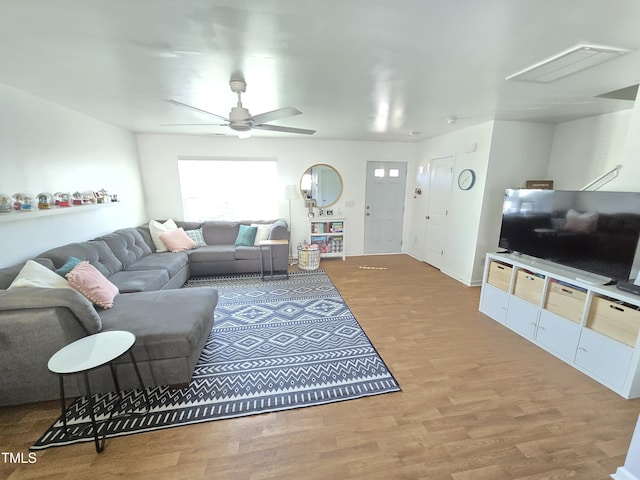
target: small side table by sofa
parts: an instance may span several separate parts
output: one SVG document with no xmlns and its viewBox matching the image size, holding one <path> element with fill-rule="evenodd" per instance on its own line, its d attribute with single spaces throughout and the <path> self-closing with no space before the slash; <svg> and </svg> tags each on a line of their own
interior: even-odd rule
<svg viewBox="0 0 640 480">
<path fill-rule="evenodd" d="M 273 256 L 272 247 L 279 245 L 288 245 L 289 241 L 285 239 L 280 240 L 262 240 L 258 242 L 260 258 L 261 276 L 262 280 L 269 278 L 275 278 L 276 276 L 273 269 Z M 263 261 L 263 247 L 268 247 L 269 252 L 270 270 L 270 274 L 268 277 L 265 275 Z M 288 277 L 288 271 L 282 276 Z"/>
<path fill-rule="evenodd" d="M 125 331 L 109 331 L 93 334 L 78 340 L 62 348 L 51 357 L 48 363 L 48 369 L 59 376 L 62 417 L 65 435 L 67 431 L 66 410 L 65 402 L 64 383 L 64 375 L 83 374 L 89 405 L 89 412 L 93 429 L 96 451 L 99 453 L 103 451 L 109 422 L 119 407 L 122 400 L 122 395 L 113 361 L 128 352 L 147 406 L 147 411 L 151 407 L 135 358 L 131 349 L 137 339 L 133 333 Z M 108 364 L 109 365 L 118 397 L 116 404 L 111 411 L 102 440 L 99 439 L 97 424 L 95 417 L 95 408 L 89 382 L 88 372 Z"/>
</svg>

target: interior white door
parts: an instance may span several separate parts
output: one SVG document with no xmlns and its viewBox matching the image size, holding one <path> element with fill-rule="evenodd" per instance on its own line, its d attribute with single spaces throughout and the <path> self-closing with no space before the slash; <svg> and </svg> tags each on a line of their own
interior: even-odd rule
<svg viewBox="0 0 640 480">
<path fill-rule="evenodd" d="M 402 244 L 404 205 L 407 163 L 402 162 L 367 162 L 367 175 L 365 201 L 365 229 L 364 254 L 385 253 L 401 253 Z"/>
<path fill-rule="evenodd" d="M 447 232 L 448 213 L 452 187 L 454 160 L 454 156 L 431 159 L 429 166 L 429 176 L 427 209 L 425 217 L 425 228 L 424 261 L 437 268 L 441 269 L 445 251 Z"/>
</svg>

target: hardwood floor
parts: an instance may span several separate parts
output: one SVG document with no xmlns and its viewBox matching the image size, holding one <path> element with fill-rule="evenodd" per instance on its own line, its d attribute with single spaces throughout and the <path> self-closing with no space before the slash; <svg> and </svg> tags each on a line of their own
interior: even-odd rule
<svg viewBox="0 0 640 480">
<path fill-rule="evenodd" d="M 472 480 L 606 479 L 622 465 L 640 409 L 640 400 L 626 400 L 478 312 L 480 288 L 468 288 L 431 267 L 403 254 L 325 260 L 321 262 L 402 388 L 401 392 L 313 407 L 183 427 L 108 440 L 103 454 L 96 454 L 91 443 L 36 452 L 36 463 L 10 464 L 5 454 L 0 465 L 0 479 L 105 479 L 122 477 L 140 479 L 391 479 Z M 27 463 L 29 447 L 59 415 L 57 401 L 0 409 L 0 451 L 23 454 Z"/>
</svg>

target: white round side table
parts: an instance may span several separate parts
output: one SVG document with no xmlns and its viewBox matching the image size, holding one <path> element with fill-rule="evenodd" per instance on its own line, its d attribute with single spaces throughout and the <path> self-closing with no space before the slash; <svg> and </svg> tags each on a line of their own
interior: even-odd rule
<svg viewBox="0 0 640 480">
<path fill-rule="evenodd" d="M 48 363 L 48 369 L 59 376 L 62 417 L 65 435 L 67 430 L 64 382 L 64 375 L 83 374 L 89 405 L 89 412 L 93 429 L 96 451 L 99 453 L 103 451 L 109 422 L 120 405 L 122 399 L 122 395 L 113 361 L 128 352 L 147 405 L 147 410 L 151 406 L 133 353 L 131 349 L 137 339 L 133 333 L 125 331 L 109 331 L 107 332 L 100 332 L 80 339 L 62 348 L 51 357 Z M 95 408 L 88 378 L 88 372 L 107 364 L 109 365 L 116 390 L 118 394 L 118 399 L 110 414 L 102 440 L 99 439 L 97 424 L 95 417 Z"/>
</svg>

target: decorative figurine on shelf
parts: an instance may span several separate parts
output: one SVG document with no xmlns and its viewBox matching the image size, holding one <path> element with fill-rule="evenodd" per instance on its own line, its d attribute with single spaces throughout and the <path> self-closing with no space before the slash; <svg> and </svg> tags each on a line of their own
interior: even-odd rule
<svg viewBox="0 0 640 480">
<path fill-rule="evenodd" d="M 95 204 L 96 202 L 96 197 L 93 191 L 87 191 L 82 193 L 82 200 L 83 204 Z"/>
<path fill-rule="evenodd" d="M 79 192 L 74 192 L 72 195 L 72 201 L 73 205 L 83 205 L 82 194 Z"/>
<path fill-rule="evenodd" d="M 50 209 L 52 204 L 52 197 L 50 194 L 46 193 L 40 193 L 37 195 L 38 203 L 38 209 Z"/>
<path fill-rule="evenodd" d="M 54 203 L 56 206 L 63 207 L 70 207 L 71 205 L 70 193 L 61 192 L 56 192 L 54 195 Z"/>
<path fill-rule="evenodd" d="M 13 201 L 14 209 L 17 210 L 27 211 L 31 211 L 33 207 L 33 200 L 30 195 L 19 193 L 13 194 Z"/>
<path fill-rule="evenodd" d="M 12 200 L 10 196 L 5 194 L 0 193 L 0 212 L 4 213 L 5 212 L 10 212 L 12 209 Z"/>
<path fill-rule="evenodd" d="M 110 197 L 107 191 L 103 188 L 97 192 L 95 192 L 96 199 L 98 204 L 110 203 Z"/>
<path fill-rule="evenodd" d="M 118 196 L 117 194 L 112 194 L 111 197 L 111 202 L 117 202 L 119 201 Z"/>
</svg>

